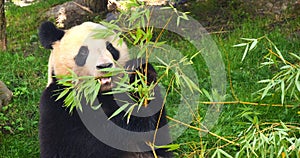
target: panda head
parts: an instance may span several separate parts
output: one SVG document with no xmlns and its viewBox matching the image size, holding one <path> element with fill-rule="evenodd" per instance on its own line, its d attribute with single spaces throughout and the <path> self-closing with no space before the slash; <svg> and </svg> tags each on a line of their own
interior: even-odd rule
<svg viewBox="0 0 300 158">
<path fill-rule="evenodd" d="M 114 35 L 107 37 L 103 39 L 97 39 L 93 37 L 97 30 L 98 29 L 106 29 L 105 27 L 99 24 L 94 23 L 90 22 L 86 22 L 80 25 L 72 27 L 71 29 L 63 31 L 55 27 L 53 23 L 49 22 L 45 22 L 40 26 L 39 31 L 39 36 L 42 46 L 48 49 L 52 49 L 49 59 L 48 70 L 48 85 L 53 82 L 53 75 L 57 76 L 64 75 L 68 75 L 71 70 L 79 76 L 93 76 L 100 79 L 101 85 L 101 91 L 109 91 L 112 87 L 112 79 L 109 77 L 103 78 L 104 72 L 99 70 L 106 68 L 110 68 L 123 67 L 128 59 L 129 58 L 126 43 L 125 45 L 124 41 L 122 45 L 118 44 L 118 39 Z"/>
</svg>

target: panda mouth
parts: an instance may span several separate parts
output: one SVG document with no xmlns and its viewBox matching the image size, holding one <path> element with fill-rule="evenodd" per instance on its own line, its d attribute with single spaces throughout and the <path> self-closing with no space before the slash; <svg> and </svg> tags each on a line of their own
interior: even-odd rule
<svg viewBox="0 0 300 158">
<path fill-rule="evenodd" d="M 101 85 L 110 84 L 111 82 L 111 77 L 100 77 L 99 76 L 98 81 Z"/>
</svg>

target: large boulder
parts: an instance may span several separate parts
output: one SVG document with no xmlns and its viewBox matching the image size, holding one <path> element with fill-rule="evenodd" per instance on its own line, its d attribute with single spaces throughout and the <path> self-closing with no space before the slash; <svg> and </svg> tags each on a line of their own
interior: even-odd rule
<svg viewBox="0 0 300 158">
<path fill-rule="evenodd" d="M 55 6 L 46 12 L 46 19 L 48 20 L 55 19 L 56 24 L 59 28 L 68 29 L 72 27 L 80 24 L 86 21 L 88 21 L 92 19 L 91 17 L 93 14 L 93 12 L 88 8 L 76 2 L 71 1 L 60 5 Z"/>
</svg>

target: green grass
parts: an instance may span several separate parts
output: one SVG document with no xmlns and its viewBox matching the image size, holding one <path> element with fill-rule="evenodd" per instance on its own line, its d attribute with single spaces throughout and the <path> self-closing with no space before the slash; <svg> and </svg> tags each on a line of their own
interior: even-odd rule
<svg viewBox="0 0 300 158">
<path fill-rule="evenodd" d="M 66 0 L 50 0 L 46 2 L 42 1 L 32 6 L 22 8 L 11 5 L 7 6 L 8 35 L 9 51 L 0 53 L 0 80 L 4 81 L 7 85 L 14 93 L 13 101 L 0 112 L 0 157 L 6 158 L 29 157 L 39 157 L 38 134 L 38 121 L 39 115 L 38 110 L 39 100 L 41 93 L 47 82 L 47 64 L 49 52 L 41 48 L 38 43 L 37 28 L 43 19 L 41 16 L 49 7 Z M 240 37 L 256 38 L 266 35 L 270 38 L 285 55 L 289 52 L 293 52 L 299 55 L 300 43 L 299 37 L 293 37 L 293 32 L 300 28 L 300 19 L 298 18 L 273 26 L 274 22 L 274 18 L 237 19 L 233 19 L 229 23 L 233 29 L 227 30 L 229 32 L 218 34 L 213 34 L 212 36 L 222 54 L 226 67 L 228 79 L 226 101 L 234 101 L 236 97 L 232 96 L 229 80 L 231 80 L 234 91 L 240 101 L 267 103 L 280 103 L 280 94 L 276 94 L 261 101 L 258 94 L 253 93 L 265 86 L 262 84 L 258 84 L 257 81 L 270 77 L 278 70 L 274 68 L 260 68 L 260 64 L 263 60 L 263 56 L 267 54 L 266 48 L 267 44 L 263 44 L 248 54 L 245 61 L 241 62 L 243 52 L 243 48 L 232 48 L 234 44 L 241 43 Z M 261 106 L 257 106 L 237 104 L 225 104 L 217 123 L 211 131 L 219 136 L 230 139 L 237 137 L 241 132 L 247 130 L 251 123 L 248 119 L 258 117 L 259 123 L 268 122 L 287 122 L 300 123 L 300 119 L 297 113 L 298 109 L 279 107 Z M 208 150 L 226 143 L 215 136 L 209 135 L 200 138 L 197 130 L 189 129 L 175 142 L 183 145 L 174 153 L 180 157 L 193 156 L 201 153 L 200 147 L 207 147 L 202 149 L 206 156 L 211 156 L 214 150 Z M 199 85 L 203 88 L 209 90 L 211 84 L 208 69 L 201 56 L 194 59 L 194 67 L 199 78 Z M 173 35 L 167 34 L 163 38 L 163 40 L 168 40 L 168 44 L 176 48 L 184 54 L 191 55 L 195 52 L 195 48 Z M 166 103 L 170 114 L 176 110 L 176 107 L 172 108 L 172 104 L 178 100 L 173 101 L 172 99 L 179 97 L 174 94 Z M 238 146 L 230 145 L 222 149 L 233 155 L 240 150 Z M 199 109 L 200 117 L 197 119 L 203 119 L 208 105 L 200 104 Z M 201 96 L 201 101 L 207 101 L 207 97 Z M 199 122 L 195 121 L 192 125 L 199 126 Z M 246 117 L 240 115 L 248 113 Z M 297 104 L 291 101 L 290 103 Z M 230 63 L 230 70 L 228 66 Z"/>
<path fill-rule="evenodd" d="M 62 1 L 49 0 L 51 1 L 38 3 L 28 7 L 19 7 L 9 4 L 6 7 L 8 45 L 9 49 L 7 52 L 0 52 L 0 80 L 6 83 L 9 89 L 13 91 L 14 94 L 12 102 L 0 112 L 0 149 L 1 153 L 0 157 L 8 158 L 27 157 L 39 157 L 38 132 L 38 121 L 39 117 L 38 108 L 40 95 L 47 82 L 47 63 L 49 52 L 39 47 L 38 40 L 37 29 L 42 20 L 41 16 L 49 7 Z"/>
<path fill-rule="evenodd" d="M 235 101 L 235 97 L 232 95 L 229 80 L 232 80 L 232 86 L 237 97 L 241 101 L 257 103 L 280 104 L 280 94 L 275 94 L 260 101 L 260 94 L 254 93 L 266 85 L 256 83 L 260 80 L 269 78 L 278 70 L 274 68 L 266 67 L 261 68 L 259 64 L 263 62 L 263 57 L 268 53 L 267 44 L 261 44 L 253 51 L 251 51 L 243 62 L 241 61 L 244 49 L 245 48 L 234 48 L 231 46 L 243 42 L 239 39 L 242 37 L 247 38 L 257 38 L 266 35 L 273 41 L 285 56 L 290 52 L 293 52 L 299 55 L 299 51 L 300 45 L 299 40 L 293 39 L 291 36 L 294 29 L 299 27 L 300 21 L 299 17 L 296 21 L 288 21 L 287 24 L 275 27 L 271 29 L 267 27 L 272 23 L 271 19 L 259 19 L 245 20 L 241 23 L 233 23 L 235 29 L 227 33 L 212 35 L 222 54 L 226 67 L 228 81 L 226 101 Z M 226 138 L 232 139 L 238 136 L 241 132 L 246 130 L 252 122 L 247 119 L 257 117 L 259 121 L 258 123 L 273 122 L 290 122 L 299 123 L 299 114 L 297 114 L 298 109 L 280 107 L 262 106 L 257 106 L 237 104 L 225 104 L 217 123 L 211 131 L 212 132 Z M 200 154 L 201 151 L 195 152 L 205 145 L 209 148 L 214 148 L 225 144 L 224 141 L 210 135 L 204 137 L 194 136 L 199 134 L 194 130 L 188 130 L 181 138 L 177 140 L 177 143 L 182 143 L 185 145 L 179 150 L 178 154 L 184 157 Z M 203 65 L 203 61 L 199 60 L 197 61 L 194 66 L 199 68 L 199 76 L 207 76 L 207 70 Z M 233 156 L 240 148 L 233 145 L 224 149 Z M 208 105 L 200 105 L 200 116 L 203 117 L 205 109 Z M 299 101 L 292 101 L 287 98 L 288 103 L 295 105 L 299 105 Z M 205 156 L 212 157 L 212 151 L 206 150 Z M 181 47 L 188 52 L 193 48 L 185 49 L 186 45 L 182 43 Z M 208 88 L 209 84 L 203 82 L 199 85 Z M 194 143 L 184 144 L 191 141 L 198 142 Z M 248 113 L 246 117 L 240 115 Z M 201 80 L 207 81 L 208 76 L 206 79 L 199 79 Z M 195 126 L 199 121 L 195 121 Z M 230 70 L 228 66 L 230 63 Z"/>
</svg>

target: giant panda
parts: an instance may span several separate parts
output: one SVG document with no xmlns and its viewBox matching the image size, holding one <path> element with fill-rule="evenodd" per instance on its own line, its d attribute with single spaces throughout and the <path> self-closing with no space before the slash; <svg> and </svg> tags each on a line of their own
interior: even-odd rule
<svg viewBox="0 0 300 158">
<path fill-rule="evenodd" d="M 157 75 L 154 68 L 150 63 L 146 65 L 142 59 L 129 59 L 128 49 L 125 43 L 118 44 L 118 37 L 114 35 L 101 39 L 94 38 L 94 32 L 98 29 L 107 29 L 99 24 L 91 22 L 86 22 L 73 27 L 68 30 L 63 30 L 56 28 L 54 24 L 50 22 L 43 22 L 39 28 L 39 38 L 42 46 L 47 49 L 51 49 L 48 66 L 48 83 L 42 94 L 40 101 L 39 139 L 40 143 L 40 156 L 44 158 L 117 158 L 154 157 L 154 152 L 157 157 L 172 157 L 172 153 L 163 148 L 151 148 L 145 143 L 152 142 L 154 137 L 150 136 L 147 140 L 142 142 L 131 140 L 124 141 L 123 137 L 128 136 L 113 136 L 114 131 L 107 131 L 112 135 L 109 139 L 114 139 L 115 143 L 124 147 L 133 146 L 136 150 L 129 151 L 122 148 L 116 147 L 101 140 L 92 133 L 83 122 L 79 114 L 85 113 L 85 108 L 82 112 L 74 109 L 72 113 L 64 106 L 64 98 L 57 99 L 59 91 L 65 87 L 58 84 L 59 76 L 69 74 L 71 70 L 79 76 L 95 76 L 95 78 L 100 78 L 101 86 L 97 99 L 101 104 L 101 108 L 108 117 L 114 113 L 119 107 L 115 95 L 110 94 L 104 95 L 105 92 L 110 92 L 115 85 L 113 77 L 100 77 L 104 75 L 100 70 L 104 68 L 111 68 L 120 67 L 129 68 L 133 71 L 139 71 L 148 77 L 147 81 L 148 83 L 156 81 Z M 158 127 L 167 127 L 167 123 L 165 111 L 162 105 L 163 101 L 158 92 L 155 92 L 155 99 L 150 101 L 148 106 L 144 106 L 141 108 L 150 109 L 156 106 L 156 111 L 150 116 L 131 116 L 129 123 L 124 116 L 124 111 L 111 119 L 103 121 L 94 121 L 92 126 L 96 126 L 106 130 L 105 122 L 110 122 L 127 131 L 135 133 L 153 131 Z M 164 145 L 170 143 L 169 129 L 165 128 L 155 138 L 167 143 L 157 144 Z M 131 73 L 128 83 L 133 83 L 136 79 L 136 73 Z M 123 97 L 129 94 L 118 94 Z M 144 151 L 145 146 L 150 149 Z M 139 151 L 142 147 L 144 149 Z"/>
</svg>

